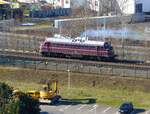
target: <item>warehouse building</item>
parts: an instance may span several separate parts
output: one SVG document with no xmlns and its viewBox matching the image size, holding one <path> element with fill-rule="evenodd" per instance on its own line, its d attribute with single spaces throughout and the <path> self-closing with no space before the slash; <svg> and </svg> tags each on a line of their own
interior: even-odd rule
<svg viewBox="0 0 150 114">
<path fill-rule="evenodd" d="M 90 9 L 98 12 L 107 7 L 107 11 L 108 9 L 112 10 L 113 8 L 114 12 L 115 12 L 128 15 L 130 14 L 143 13 L 149 14 L 150 12 L 150 0 L 110 0 L 112 1 L 108 0 L 109 1 L 105 0 L 87 0 Z"/>
<path fill-rule="evenodd" d="M 136 3 L 135 10 L 136 8 L 135 12 L 138 13 L 143 13 L 141 12 L 148 13 L 149 15 L 150 11 L 150 0 L 136 0 Z"/>
<path fill-rule="evenodd" d="M 70 0 L 17 0 L 18 2 L 23 3 L 29 3 L 27 4 L 35 3 L 39 3 L 44 1 L 47 2 L 47 3 L 52 5 L 54 9 L 55 8 L 70 8 L 70 4 L 71 4 Z"/>
<path fill-rule="evenodd" d="M 21 8 L 19 8 L 19 4 L 17 3 L 7 2 L 3 0 L 0 0 L 0 20 L 7 20 L 12 18 L 19 19 L 19 20 L 23 18 L 23 12 Z"/>
</svg>

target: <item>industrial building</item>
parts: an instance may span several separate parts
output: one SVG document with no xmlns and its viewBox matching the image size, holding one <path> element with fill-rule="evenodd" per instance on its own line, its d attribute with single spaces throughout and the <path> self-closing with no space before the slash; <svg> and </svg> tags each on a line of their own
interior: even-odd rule
<svg viewBox="0 0 150 114">
<path fill-rule="evenodd" d="M 71 5 L 70 0 L 53 0 L 54 5 L 55 7 L 66 8 L 70 8 L 70 3 Z M 48 2 L 49 0 L 46 1 Z"/>
<path fill-rule="evenodd" d="M 71 7 L 71 3 L 70 0 L 17 0 L 18 2 L 23 3 L 37 3 L 42 1 L 43 3 L 43 1 L 47 2 L 47 3 L 52 5 L 54 9 L 55 8 L 70 8 Z"/>
<path fill-rule="evenodd" d="M 113 11 L 119 13 L 129 15 L 129 14 L 144 13 L 150 13 L 150 1 L 148 0 L 110 0 L 112 1 L 108 0 L 87 0 L 87 2 L 89 6 L 90 9 L 98 12 L 99 11 L 103 10 L 104 8 L 108 8 L 105 10 L 110 10 L 111 12 L 113 8 Z"/>
<path fill-rule="evenodd" d="M 136 0 L 136 3 L 135 10 L 136 8 L 135 12 L 140 13 L 144 12 L 145 13 L 150 13 L 150 0 Z"/>
<path fill-rule="evenodd" d="M 23 18 L 23 11 L 20 7 L 19 9 L 19 4 L 17 3 L 12 3 L 2 0 L 0 0 L 0 20 L 5 20 L 13 18 L 18 19 L 19 19 L 19 20 Z"/>
</svg>

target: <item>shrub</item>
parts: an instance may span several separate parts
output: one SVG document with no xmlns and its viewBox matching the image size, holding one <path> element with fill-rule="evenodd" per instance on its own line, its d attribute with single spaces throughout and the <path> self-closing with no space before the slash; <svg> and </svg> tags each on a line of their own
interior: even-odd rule
<svg viewBox="0 0 150 114">
<path fill-rule="evenodd" d="M 4 83 L 0 83 L 0 97 L 3 101 L 4 98 L 7 102 L 11 97 L 12 95 L 12 91 L 13 91 L 11 87 L 10 87 Z"/>
<path fill-rule="evenodd" d="M 6 107 L 9 102 L 10 102 L 12 94 L 12 88 L 9 87 L 9 86 L 4 83 L 0 83 L 0 114 L 6 114 L 6 108 L 8 107 Z"/>
<path fill-rule="evenodd" d="M 19 97 L 19 114 L 39 114 L 40 112 L 39 104 L 40 106 L 40 104 L 38 100 L 34 99 L 30 96 L 25 94 L 21 94 Z"/>
<path fill-rule="evenodd" d="M 40 114 L 40 110 L 39 106 L 40 104 L 38 100 L 34 99 L 28 95 L 23 93 L 22 93 L 17 97 L 12 97 L 12 90 L 13 92 L 12 88 L 7 85 L 3 83 L 0 83 L 0 114 Z"/>
<path fill-rule="evenodd" d="M 10 102 L 7 106 L 6 111 L 7 109 L 7 112 L 5 111 L 7 114 L 19 114 L 20 102 L 18 98 L 16 99 L 14 99 L 11 101 Z"/>
</svg>

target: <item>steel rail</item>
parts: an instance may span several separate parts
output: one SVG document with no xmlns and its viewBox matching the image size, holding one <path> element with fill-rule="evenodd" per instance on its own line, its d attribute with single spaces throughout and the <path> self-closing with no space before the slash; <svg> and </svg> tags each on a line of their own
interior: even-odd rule
<svg viewBox="0 0 150 114">
<path fill-rule="evenodd" d="M 41 55 L 36 56 L 38 55 L 31 55 L 22 53 L 14 54 L 4 53 L 0 53 L 0 57 L 3 58 L 14 59 L 19 60 L 32 61 L 36 61 L 51 62 L 59 63 L 70 64 L 78 64 L 76 63 L 86 66 L 90 66 L 105 67 L 117 68 L 128 69 L 146 70 L 150 70 L 150 66 L 149 65 L 141 64 L 134 64 L 118 63 L 106 62 L 90 61 L 81 60 L 71 59 L 58 58 L 44 57 L 39 56 Z"/>
</svg>

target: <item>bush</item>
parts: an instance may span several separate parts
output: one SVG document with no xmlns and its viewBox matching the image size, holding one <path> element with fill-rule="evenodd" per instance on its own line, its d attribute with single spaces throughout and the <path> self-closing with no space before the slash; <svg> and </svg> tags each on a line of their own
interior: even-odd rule
<svg viewBox="0 0 150 114">
<path fill-rule="evenodd" d="M 20 107 L 20 102 L 18 98 L 16 99 L 14 101 L 14 99 L 11 101 L 10 102 L 7 106 L 6 111 L 7 109 L 7 112 L 5 111 L 7 114 L 19 114 L 19 107 L 20 109 L 19 105 Z"/>
<path fill-rule="evenodd" d="M 6 107 L 7 109 L 6 104 L 8 104 L 10 102 L 12 94 L 12 88 L 11 88 L 7 85 L 4 83 L 0 83 L 0 114 L 6 114 Z"/>
<path fill-rule="evenodd" d="M 39 104 L 40 106 L 40 104 L 38 100 L 34 99 L 30 96 L 25 94 L 21 94 L 19 97 L 19 114 L 39 114 L 40 112 Z"/>
<path fill-rule="evenodd" d="M 0 98 L 3 99 L 7 100 L 5 99 L 9 100 L 10 99 L 12 95 L 12 90 L 13 92 L 12 88 L 11 88 L 7 85 L 4 83 L 0 83 Z"/>
<path fill-rule="evenodd" d="M 40 104 L 38 100 L 34 99 L 28 95 L 23 93 L 22 93 L 17 97 L 12 97 L 12 88 L 11 88 L 7 85 L 3 83 L 0 83 L 0 114 L 40 114 L 40 110 L 39 106 Z"/>
</svg>

